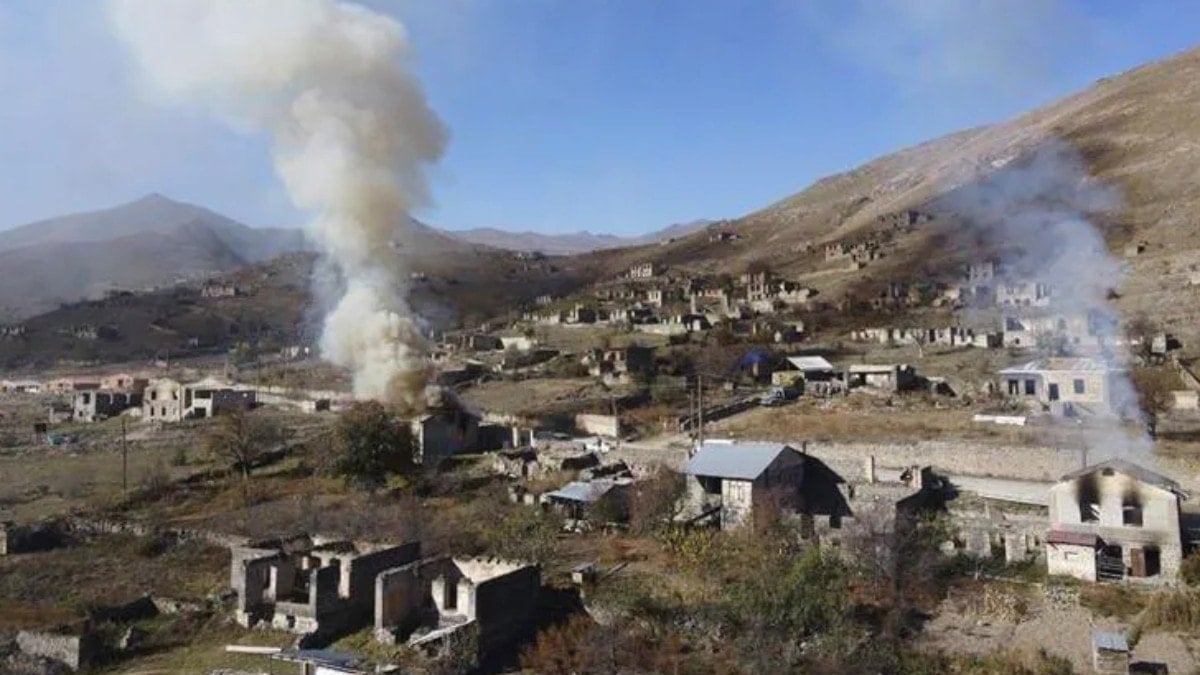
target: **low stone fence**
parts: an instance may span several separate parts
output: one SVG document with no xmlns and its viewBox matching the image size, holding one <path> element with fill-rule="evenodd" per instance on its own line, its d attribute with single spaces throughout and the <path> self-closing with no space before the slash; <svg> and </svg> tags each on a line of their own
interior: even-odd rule
<svg viewBox="0 0 1200 675">
<path fill-rule="evenodd" d="M 97 536 L 109 534 L 128 534 L 140 537 L 165 536 L 180 541 L 200 541 L 215 546 L 227 548 L 235 546 L 245 546 L 251 539 L 247 537 L 200 529 L 159 527 L 137 522 L 106 518 L 92 518 L 74 517 L 62 523 L 65 531 L 78 536 Z"/>
<path fill-rule="evenodd" d="M 99 647 L 98 642 L 92 635 L 85 633 L 81 635 L 69 635 L 22 630 L 18 633 L 16 639 L 17 646 L 23 653 L 63 663 L 73 670 L 78 670 L 93 663 L 98 655 Z"/>
</svg>

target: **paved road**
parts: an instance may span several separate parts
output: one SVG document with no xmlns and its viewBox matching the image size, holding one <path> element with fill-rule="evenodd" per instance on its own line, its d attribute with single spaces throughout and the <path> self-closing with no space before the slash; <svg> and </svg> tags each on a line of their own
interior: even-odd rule
<svg viewBox="0 0 1200 675">
<path fill-rule="evenodd" d="M 1048 504 L 1049 489 L 1052 484 L 1048 482 L 1001 478 L 958 475 L 946 476 L 951 483 L 961 491 L 970 492 L 983 497 L 1043 506 Z"/>
</svg>

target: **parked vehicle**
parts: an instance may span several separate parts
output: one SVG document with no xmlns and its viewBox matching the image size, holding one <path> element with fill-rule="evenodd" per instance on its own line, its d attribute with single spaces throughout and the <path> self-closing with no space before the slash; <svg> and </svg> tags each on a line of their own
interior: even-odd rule
<svg viewBox="0 0 1200 675">
<path fill-rule="evenodd" d="M 768 407 L 783 405 L 788 401 L 793 400 L 798 397 L 799 393 L 798 389 L 788 386 L 774 386 L 761 396 L 759 400 L 760 405 Z"/>
</svg>

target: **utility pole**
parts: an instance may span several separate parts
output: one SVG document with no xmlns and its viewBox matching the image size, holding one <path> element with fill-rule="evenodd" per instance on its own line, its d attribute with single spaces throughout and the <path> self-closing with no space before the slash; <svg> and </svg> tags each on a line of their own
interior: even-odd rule
<svg viewBox="0 0 1200 675">
<path fill-rule="evenodd" d="M 689 438 L 694 442 L 696 438 L 696 424 L 695 401 L 695 393 L 688 387 L 688 406 L 687 427 Z"/>
<path fill-rule="evenodd" d="M 697 373 L 697 388 L 698 410 L 698 437 L 699 445 L 703 446 L 704 440 L 704 416 L 703 387 L 702 374 Z"/>
<path fill-rule="evenodd" d="M 127 440 L 127 417 L 122 416 L 122 486 L 123 492 L 128 492 L 128 487 Z"/>
</svg>

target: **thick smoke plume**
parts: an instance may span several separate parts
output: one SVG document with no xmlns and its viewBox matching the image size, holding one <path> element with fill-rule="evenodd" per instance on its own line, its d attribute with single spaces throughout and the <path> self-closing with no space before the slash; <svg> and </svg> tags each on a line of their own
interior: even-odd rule
<svg viewBox="0 0 1200 675">
<path fill-rule="evenodd" d="M 428 199 L 424 168 L 443 153 L 445 131 L 428 106 L 420 86 L 403 64 L 410 47 L 402 24 L 354 4 L 332 0 L 110 0 L 109 9 L 114 28 L 135 59 L 154 93 L 168 102 L 198 106 L 240 129 L 266 131 L 273 139 L 275 167 L 295 205 L 313 214 L 308 234 L 341 277 L 343 293 L 325 318 L 321 346 L 326 359 L 353 371 L 356 394 L 410 409 L 421 407 L 428 374 L 422 338 L 407 305 L 401 241 L 408 224 L 408 210 Z"/>
<path fill-rule="evenodd" d="M 993 256 L 999 259 L 1009 281 L 1030 281 L 1050 286 L 1051 302 L 1047 311 L 1057 315 L 1087 317 L 1090 329 L 1099 342 L 1099 350 L 1087 354 L 1120 373 L 1109 382 L 1109 394 L 1117 419 L 1106 420 L 1112 424 L 1123 419 L 1141 419 L 1136 391 L 1128 374 L 1131 361 L 1121 323 L 1109 298 L 1124 276 L 1120 263 L 1111 255 L 1103 235 L 1093 221 L 1100 215 L 1114 212 L 1121 202 L 1117 190 L 1091 177 L 1081 157 L 1069 144 L 1052 140 L 955 189 L 940 201 L 939 208 L 955 213 L 966 227 L 958 234 L 972 239 L 968 244 L 976 258 Z M 1080 431 L 1086 446 L 1095 451 L 1091 458 L 1123 457 L 1148 463 L 1152 444 L 1147 436 L 1128 437 L 1100 419 L 1100 430 Z"/>
</svg>

